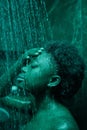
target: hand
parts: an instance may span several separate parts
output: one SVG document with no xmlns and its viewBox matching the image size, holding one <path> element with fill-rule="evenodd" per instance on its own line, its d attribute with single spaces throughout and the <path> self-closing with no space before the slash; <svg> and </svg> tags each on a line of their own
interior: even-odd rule
<svg viewBox="0 0 87 130">
<path fill-rule="evenodd" d="M 2 103 L 9 107 L 14 108 L 16 108 L 18 110 L 22 110 L 26 111 L 31 110 L 34 112 L 36 108 L 35 102 L 35 98 L 32 94 L 28 94 L 30 95 L 23 97 L 25 96 L 21 96 L 17 95 L 19 96 L 15 95 L 9 95 L 5 97 L 3 97 L 1 101 L 2 101 Z"/>
<path fill-rule="evenodd" d="M 36 57 L 42 53 L 44 49 L 45 48 L 35 48 L 31 49 L 24 53 L 22 59 L 23 63 L 27 62 L 25 63 L 27 63 L 28 60 L 28 62 L 32 59 L 30 58 Z"/>
<path fill-rule="evenodd" d="M 45 48 L 35 48 L 31 49 L 27 51 L 23 54 L 22 53 L 22 57 L 19 58 L 12 68 L 13 74 L 15 73 L 13 72 L 16 71 L 16 75 L 20 72 L 21 68 L 22 67 L 26 65 L 27 65 L 27 62 L 28 64 L 31 60 L 31 58 L 36 57 L 42 53 L 44 49 Z M 13 71 L 13 70 L 14 70 L 15 71 Z"/>
</svg>

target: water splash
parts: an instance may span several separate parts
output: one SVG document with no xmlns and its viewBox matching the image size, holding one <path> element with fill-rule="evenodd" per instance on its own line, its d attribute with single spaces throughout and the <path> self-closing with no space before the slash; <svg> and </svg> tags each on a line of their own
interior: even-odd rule
<svg viewBox="0 0 87 130">
<path fill-rule="evenodd" d="M 77 48 L 80 50 L 81 56 L 83 52 L 82 53 L 83 47 L 82 49 L 83 46 L 82 45 L 83 41 L 82 43 L 83 40 L 82 31 L 83 33 L 82 28 L 82 23 L 83 25 L 82 16 L 82 0 L 78 0 L 76 4 L 77 5 L 75 9 L 76 13 L 74 18 L 73 21 L 73 25 L 74 31 L 72 39 L 72 44 L 76 44 L 74 45 L 78 47 Z"/>
<path fill-rule="evenodd" d="M 44 41 L 47 41 L 52 39 L 53 38 L 49 20 L 48 15 L 46 8 L 45 0 L 21 0 L 5 0 L 5 3 L 4 1 L 0 1 L 0 9 L 1 17 L 0 22 L 1 20 L 1 26 L 0 26 L 2 31 L 0 33 L 1 37 L 0 41 L 3 49 L 5 53 L 6 62 L 5 66 L 7 71 L 9 72 L 9 69 L 15 61 L 21 54 L 22 53 L 29 49 L 29 48 L 34 47 L 42 46 Z M 19 117 L 21 116 L 21 112 L 16 110 L 14 107 L 12 107 L 10 113 L 12 116 L 11 120 L 12 118 L 11 127 L 12 129 L 16 129 L 16 123 L 17 117 Z M 11 90 L 10 94 L 12 97 L 12 94 L 20 97 L 20 94 L 21 92 L 17 90 L 17 86 L 16 77 L 13 82 L 12 81 L 11 86 L 16 86 L 12 88 L 14 89 L 12 90 Z M 26 97 L 26 93 L 24 89 L 23 89 L 22 93 L 24 97 Z M 22 123 L 21 118 L 20 119 L 19 125 Z M 16 113 L 18 113 L 17 115 L 16 117 Z M 25 118 L 27 119 L 27 115 Z M 4 127 L 8 128 L 7 126 Z M 10 51 L 10 56 L 9 54 Z"/>
</svg>

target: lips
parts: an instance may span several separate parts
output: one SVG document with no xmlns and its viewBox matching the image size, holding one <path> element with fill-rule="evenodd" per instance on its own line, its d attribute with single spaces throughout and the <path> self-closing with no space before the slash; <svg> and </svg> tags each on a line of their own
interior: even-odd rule
<svg viewBox="0 0 87 130">
<path fill-rule="evenodd" d="M 13 83 L 15 85 L 20 89 L 26 90 L 25 89 L 25 77 L 24 73 L 20 73 L 15 79 Z"/>
<path fill-rule="evenodd" d="M 18 81 L 24 81 L 25 78 L 23 73 L 22 73 L 18 75 L 17 80 Z"/>
<path fill-rule="evenodd" d="M 26 84 L 24 80 L 24 79 L 19 78 L 15 80 L 20 80 L 18 81 L 17 81 L 16 85 L 13 85 L 11 89 L 11 95 L 14 95 L 12 96 L 17 95 L 20 97 L 21 96 L 25 96 L 26 95 L 27 97 L 30 92 L 31 91 L 27 90 L 25 86 L 26 86 Z"/>
<path fill-rule="evenodd" d="M 24 78 L 19 77 L 18 76 L 17 81 L 24 81 Z"/>
<path fill-rule="evenodd" d="M 20 90 L 23 91 L 23 93 L 30 93 L 30 90 L 27 88 L 26 79 L 25 79 L 25 73 L 21 73 L 16 77 L 14 84 L 16 84 L 16 85 Z M 21 93 L 22 93 L 22 92 Z M 21 95 L 22 95 L 22 94 Z"/>
</svg>

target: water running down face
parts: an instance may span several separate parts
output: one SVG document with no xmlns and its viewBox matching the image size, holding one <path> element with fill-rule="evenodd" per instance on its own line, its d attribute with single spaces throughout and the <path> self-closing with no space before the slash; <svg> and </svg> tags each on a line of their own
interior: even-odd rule
<svg viewBox="0 0 87 130">
<path fill-rule="evenodd" d="M 45 51 L 44 50 L 41 54 L 36 57 L 33 57 L 29 63 L 29 64 L 25 66 L 22 68 L 22 72 L 19 74 L 18 79 L 19 77 L 18 87 L 21 87 L 30 91 L 31 92 L 36 92 L 38 89 L 38 91 L 42 89 L 43 91 L 44 87 L 46 87 L 49 82 L 51 77 L 56 73 L 56 65 L 54 61 L 52 56 Z"/>
</svg>

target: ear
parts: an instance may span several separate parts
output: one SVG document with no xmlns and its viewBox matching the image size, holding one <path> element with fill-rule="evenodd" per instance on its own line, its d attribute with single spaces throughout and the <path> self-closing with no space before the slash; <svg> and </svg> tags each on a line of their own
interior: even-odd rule
<svg viewBox="0 0 87 130">
<path fill-rule="evenodd" d="M 48 84 L 46 85 L 49 87 L 53 87 L 57 86 L 60 82 L 61 81 L 61 77 L 57 75 L 53 75 L 50 80 Z"/>
</svg>

